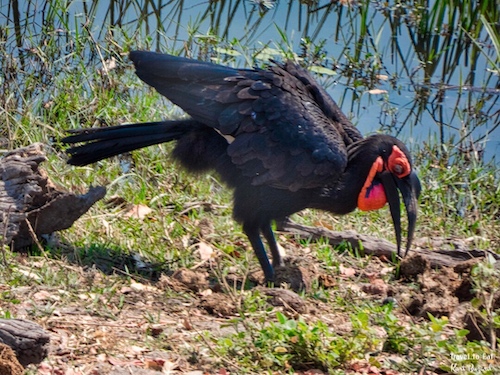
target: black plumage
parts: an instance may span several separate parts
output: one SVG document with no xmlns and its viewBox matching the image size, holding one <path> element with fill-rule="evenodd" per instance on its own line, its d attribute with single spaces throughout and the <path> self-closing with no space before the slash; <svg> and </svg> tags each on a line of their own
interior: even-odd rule
<svg viewBox="0 0 500 375">
<path fill-rule="evenodd" d="M 82 143 L 68 149 L 70 164 L 84 165 L 131 150 L 163 142 L 176 141 L 173 155 L 184 167 L 193 172 L 216 171 L 225 183 L 234 189 L 234 218 L 242 224 L 263 269 L 267 280 L 273 281 L 274 271 L 267 257 L 260 235 L 267 240 L 272 254 L 274 267 L 283 265 L 283 258 L 280 254 L 271 227 L 271 223 L 306 208 L 317 208 L 340 214 L 351 212 L 362 202 L 371 202 L 372 195 L 380 195 L 380 185 L 390 205 L 400 251 L 401 233 L 399 218 L 399 189 L 403 196 L 409 219 L 407 250 L 410 246 L 416 219 L 416 201 L 420 191 L 420 184 L 414 172 L 408 150 L 398 139 L 385 135 L 375 135 L 364 138 L 345 116 L 333 100 L 308 72 L 291 62 L 271 64 L 267 69 L 239 69 L 168 55 L 134 50 L 130 55 L 139 77 L 186 112 L 190 119 L 77 130 L 62 141 L 69 144 Z"/>
</svg>

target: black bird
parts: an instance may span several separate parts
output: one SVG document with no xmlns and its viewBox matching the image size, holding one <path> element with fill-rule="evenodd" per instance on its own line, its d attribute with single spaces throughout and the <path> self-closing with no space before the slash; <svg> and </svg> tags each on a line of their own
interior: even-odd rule
<svg viewBox="0 0 500 375">
<path fill-rule="evenodd" d="M 189 119 L 74 130 L 62 142 L 74 145 L 66 151 L 70 154 L 69 164 L 84 165 L 128 151 L 164 142 L 177 141 L 172 155 L 189 171 L 196 172 L 215 170 L 229 187 L 234 188 L 234 218 L 241 223 L 268 281 L 274 281 L 274 268 L 284 264 L 271 227 L 273 220 L 282 220 L 294 213 L 307 208 L 321 209 L 337 214 L 346 214 L 357 208 L 364 210 L 377 209 L 389 203 L 396 234 L 398 255 L 401 249 L 400 191 L 406 208 L 408 220 L 406 254 L 411 246 L 417 215 L 417 201 L 421 188 L 408 151 L 404 144 L 392 136 L 377 134 L 364 138 L 345 116 L 335 102 L 307 71 L 290 61 L 280 64 L 275 62 L 265 69 L 238 69 L 169 55 L 143 51 L 134 51 L 129 54 L 139 78 L 180 107 L 189 115 Z M 272 256 L 272 266 L 268 259 L 261 235 L 267 240 Z"/>
</svg>

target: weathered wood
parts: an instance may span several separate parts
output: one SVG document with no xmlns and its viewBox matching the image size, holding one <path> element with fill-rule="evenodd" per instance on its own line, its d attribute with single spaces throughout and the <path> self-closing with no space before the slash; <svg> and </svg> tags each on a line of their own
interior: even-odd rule
<svg viewBox="0 0 500 375">
<path fill-rule="evenodd" d="M 14 249 L 21 249 L 34 243 L 34 235 L 39 236 L 68 228 L 96 202 L 104 197 L 107 190 L 103 187 L 92 187 L 85 195 L 76 195 L 72 193 L 63 191 L 52 183 L 40 165 L 46 158 L 43 151 L 43 145 L 39 143 L 11 151 L 4 155 L 0 160 L 0 245 L 7 244 Z"/>
<path fill-rule="evenodd" d="M 12 348 L 15 353 L 20 364 L 25 367 L 30 364 L 35 364 L 40 363 L 46 357 L 48 353 L 50 337 L 48 332 L 36 323 L 30 321 L 19 319 L 0 319 L 0 342 Z"/>
<path fill-rule="evenodd" d="M 320 227 L 311 227 L 292 222 L 288 220 L 281 224 L 281 230 L 293 233 L 302 238 L 316 240 L 323 238 L 328 240 L 331 245 L 339 245 L 343 242 L 347 242 L 351 245 L 353 249 L 360 249 L 360 243 L 362 244 L 363 252 L 368 255 L 373 255 L 390 259 L 397 258 L 397 250 L 396 245 L 386 240 L 372 236 L 358 233 L 354 231 L 333 231 Z M 480 250 L 465 250 L 461 249 L 447 250 L 438 249 L 434 250 L 419 249 L 418 253 L 429 261 L 431 267 L 454 267 L 463 262 L 471 259 L 484 257 L 489 254 L 499 261 L 500 256 L 492 251 Z"/>
</svg>

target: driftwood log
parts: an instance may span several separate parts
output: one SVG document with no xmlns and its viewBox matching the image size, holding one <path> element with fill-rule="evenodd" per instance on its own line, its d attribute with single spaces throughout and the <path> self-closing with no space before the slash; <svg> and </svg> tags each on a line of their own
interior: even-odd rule
<svg viewBox="0 0 500 375">
<path fill-rule="evenodd" d="M 60 230 L 67 229 L 97 201 L 103 198 L 106 192 L 105 187 L 92 187 L 86 194 L 78 195 L 58 189 L 49 179 L 47 175 L 40 165 L 46 158 L 43 151 L 43 145 L 39 143 L 8 152 L 0 160 L 0 246 L 6 244 L 16 251 L 29 246 L 35 242 L 37 237 Z"/>
<path fill-rule="evenodd" d="M 14 250 L 22 249 L 37 242 L 40 236 L 68 228 L 96 202 L 104 197 L 107 190 L 103 187 L 93 187 L 86 194 L 80 195 L 63 191 L 54 185 L 49 179 L 46 173 L 39 165 L 46 160 L 42 144 L 34 144 L 29 146 L 8 152 L 0 160 L 0 250 L 4 245 L 8 245 Z M 13 349 L 20 364 L 26 366 L 31 363 L 39 363 L 46 357 L 48 350 L 49 334 L 38 325 L 30 321 L 15 319 L 10 320 L 0 319 L 0 342 Z M 3 366 L 2 358 L 0 355 L 0 371 L 7 373 Z"/>
<path fill-rule="evenodd" d="M 344 242 L 348 242 L 353 249 L 360 249 L 361 245 L 365 255 L 373 255 L 390 259 L 397 259 L 397 250 L 396 245 L 386 240 L 372 236 L 358 233 L 354 231 L 334 231 L 320 227 L 311 227 L 296 223 L 286 220 L 280 224 L 280 230 L 293 233 L 304 239 L 318 240 L 321 238 L 328 240 L 330 244 L 334 246 L 339 245 Z M 432 268 L 449 267 L 454 267 L 464 262 L 474 259 L 478 259 L 490 255 L 497 260 L 500 260 L 500 256 L 492 251 L 471 249 L 471 250 L 458 249 L 450 250 L 439 249 L 435 250 L 418 249 L 418 255 L 427 260 Z"/>
<path fill-rule="evenodd" d="M 40 363 L 46 357 L 48 353 L 50 337 L 48 332 L 35 323 L 26 320 L 18 319 L 0 319 L 0 342 L 10 347 L 15 352 L 18 362 L 25 367 L 30 364 L 35 364 Z"/>
</svg>

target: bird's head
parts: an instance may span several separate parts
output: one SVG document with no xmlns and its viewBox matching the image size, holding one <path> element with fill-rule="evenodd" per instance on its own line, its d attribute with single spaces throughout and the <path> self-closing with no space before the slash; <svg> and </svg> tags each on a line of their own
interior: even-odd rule
<svg viewBox="0 0 500 375">
<path fill-rule="evenodd" d="M 401 193 L 407 212 L 408 224 L 407 241 L 405 255 L 410 248 L 415 228 L 417 215 L 417 202 L 421 189 L 421 184 L 414 170 L 409 152 L 405 145 L 397 139 L 391 136 L 377 134 L 366 138 L 352 145 L 349 150 L 350 160 L 355 160 L 359 171 L 362 171 L 361 176 L 366 176 L 362 187 L 357 199 L 357 207 L 362 210 L 373 210 L 381 208 L 388 202 L 393 221 L 396 235 L 398 254 L 399 256 L 401 248 L 401 221 L 399 192 Z"/>
</svg>

